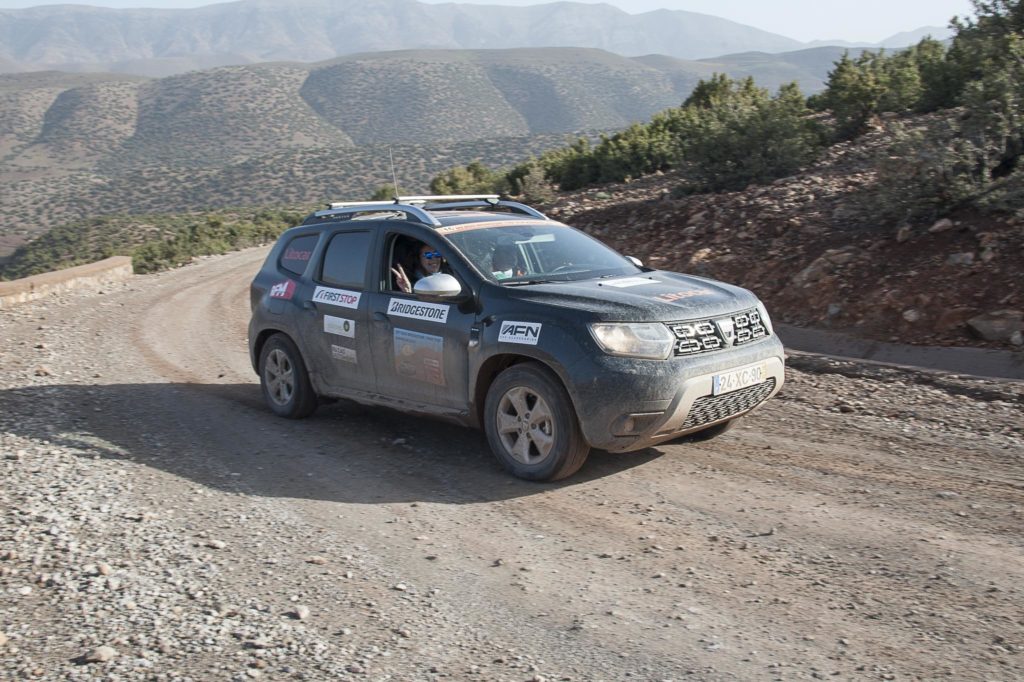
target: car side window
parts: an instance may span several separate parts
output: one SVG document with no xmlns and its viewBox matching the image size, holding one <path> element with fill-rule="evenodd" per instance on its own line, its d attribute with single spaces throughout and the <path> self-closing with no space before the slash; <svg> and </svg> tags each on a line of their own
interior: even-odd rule
<svg viewBox="0 0 1024 682">
<path fill-rule="evenodd" d="M 370 232 L 347 232 L 333 235 L 324 256 L 320 280 L 324 283 L 340 287 L 362 289 L 365 285 L 365 277 L 372 236 Z"/>
<path fill-rule="evenodd" d="M 293 238 L 286 246 L 280 258 L 279 264 L 281 268 L 297 275 L 302 275 L 305 271 L 320 236 L 313 234 Z"/>
</svg>

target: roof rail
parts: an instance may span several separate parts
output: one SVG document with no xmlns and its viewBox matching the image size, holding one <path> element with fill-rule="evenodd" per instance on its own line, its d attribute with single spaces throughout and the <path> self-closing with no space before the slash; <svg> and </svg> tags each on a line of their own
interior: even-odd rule
<svg viewBox="0 0 1024 682">
<path fill-rule="evenodd" d="M 392 201 L 366 201 L 330 202 L 327 209 L 313 213 L 310 219 L 345 215 L 354 216 L 360 213 L 404 213 L 409 219 L 435 227 L 442 225 L 429 211 L 466 208 L 488 208 L 503 207 L 512 212 L 543 220 L 550 220 L 546 215 L 529 206 L 518 202 L 503 200 L 496 194 L 483 194 L 479 195 L 426 195 L 397 197 Z"/>
<path fill-rule="evenodd" d="M 527 205 L 517 202 L 505 200 L 469 200 L 467 201 L 458 201 L 439 203 L 430 203 L 423 206 L 426 210 L 439 210 L 480 207 L 503 207 L 508 209 L 512 212 L 526 215 L 543 220 L 550 220 L 547 216 L 541 212 Z"/>
<path fill-rule="evenodd" d="M 319 218 L 330 216 L 353 215 L 361 213 L 404 213 L 412 220 L 434 227 L 441 226 L 440 222 L 421 207 L 394 202 L 372 202 L 332 202 L 327 209 L 315 212 L 312 216 Z"/>
<path fill-rule="evenodd" d="M 395 198 L 397 202 L 409 204 L 414 203 L 436 202 L 443 201 L 463 201 L 472 200 L 498 202 L 501 197 L 497 194 L 459 195 L 434 195 L 400 196 Z"/>
</svg>

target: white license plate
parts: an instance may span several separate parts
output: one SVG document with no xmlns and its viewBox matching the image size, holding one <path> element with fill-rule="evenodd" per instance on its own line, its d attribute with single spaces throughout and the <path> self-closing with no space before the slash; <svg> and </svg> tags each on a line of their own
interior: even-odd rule
<svg viewBox="0 0 1024 682">
<path fill-rule="evenodd" d="M 713 376 L 713 390 L 712 395 L 720 395 L 738 390 L 761 383 L 765 380 L 766 370 L 765 365 L 761 363 Z"/>
</svg>

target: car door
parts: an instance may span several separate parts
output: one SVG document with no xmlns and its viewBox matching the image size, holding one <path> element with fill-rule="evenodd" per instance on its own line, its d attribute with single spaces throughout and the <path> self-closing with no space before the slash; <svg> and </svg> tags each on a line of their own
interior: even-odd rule
<svg viewBox="0 0 1024 682">
<path fill-rule="evenodd" d="M 465 265 L 453 259 L 454 252 L 434 234 L 405 228 L 394 228 L 384 234 L 377 266 L 380 274 L 374 291 L 369 294 L 369 312 L 373 334 L 373 350 L 378 392 L 387 397 L 460 411 L 468 408 L 469 339 L 477 317 L 470 301 L 463 298 L 461 303 L 423 301 L 412 294 L 399 291 L 391 274 L 399 246 L 426 243 L 445 258 L 443 269 L 459 279 L 464 291 L 468 291 L 469 273 Z"/>
<path fill-rule="evenodd" d="M 366 298 L 369 256 L 376 240 L 376 234 L 371 228 L 338 230 L 327 234 L 321 257 L 312 272 L 313 289 L 303 303 L 301 331 L 307 352 L 314 357 L 308 362 L 310 370 L 317 372 L 328 393 L 343 393 L 350 391 L 372 392 L 376 390 Z"/>
</svg>

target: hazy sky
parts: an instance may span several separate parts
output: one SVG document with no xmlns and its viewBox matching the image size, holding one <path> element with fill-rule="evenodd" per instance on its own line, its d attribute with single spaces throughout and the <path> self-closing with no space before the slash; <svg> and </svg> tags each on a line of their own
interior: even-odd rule
<svg viewBox="0 0 1024 682">
<path fill-rule="evenodd" d="M 850 41 L 877 42 L 894 34 L 926 26 L 945 26 L 953 15 L 968 15 L 971 11 L 970 0 L 806 0 L 608 0 L 612 4 L 632 14 L 662 8 L 692 11 L 718 16 L 803 41 L 838 39 Z M 216 3 L 200 0 L 100 0 L 74 3 L 111 7 L 193 7 Z M 45 4 L 58 4 L 59 0 L 47 2 L 28 0 L 0 0 L 0 8 L 28 7 Z M 477 0 L 477 4 L 527 5 L 542 4 L 536 0 Z M 440 2 L 449 0 L 424 0 L 428 2 Z M 63 0 L 69 5 L 74 0 Z"/>
</svg>

